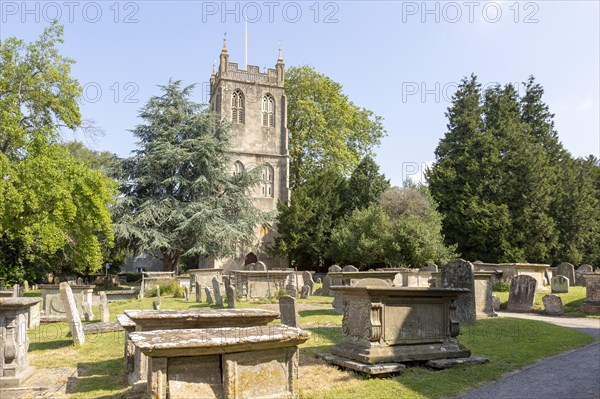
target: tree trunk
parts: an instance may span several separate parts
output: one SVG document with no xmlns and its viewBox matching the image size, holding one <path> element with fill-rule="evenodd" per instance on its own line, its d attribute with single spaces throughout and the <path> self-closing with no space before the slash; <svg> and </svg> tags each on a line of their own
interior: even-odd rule
<svg viewBox="0 0 600 399">
<path fill-rule="evenodd" d="M 176 250 L 174 253 L 169 250 L 161 250 L 161 252 L 163 256 L 163 271 L 174 271 L 176 268 L 179 262 L 180 258 L 180 251 Z"/>
</svg>

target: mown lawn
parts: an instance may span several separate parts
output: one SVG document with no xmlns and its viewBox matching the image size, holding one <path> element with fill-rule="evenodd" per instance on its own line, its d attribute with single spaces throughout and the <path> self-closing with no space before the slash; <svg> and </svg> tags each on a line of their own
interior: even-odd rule
<svg viewBox="0 0 600 399">
<path fill-rule="evenodd" d="M 314 353 L 330 351 L 332 346 L 341 339 L 341 316 L 332 314 L 330 305 L 332 298 L 315 296 L 306 300 L 298 299 L 301 326 L 312 332 L 312 338 L 302 346 L 300 365 L 301 398 L 440 398 L 459 394 L 467 389 L 498 378 L 504 373 L 517 369 L 542 358 L 592 343 L 594 338 L 578 331 L 541 322 L 507 318 L 482 320 L 472 327 L 462 327 L 460 342 L 475 354 L 490 357 L 490 364 L 478 366 L 467 366 L 441 371 L 434 371 L 419 367 L 411 367 L 402 375 L 384 379 L 376 379 L 330 366 L 314 357 Z M 68 384 L 67 393 L 71 398 L 128 397 L 130 393 L 124 373 L 123 352 L 123 332 L 117 332 L 86 336 L 86 344 L 81 347 L 72 347 L 72 341 L 67 337 L 68 329 L 66 323 L 46 324 L 30 331 L 30 363 L 38 368 L 76 367 L 78 371 L 78 378 Z M 110 302 L 111 320 L 126 309 L 151 309 L 153 297 L 140 300 Z M 161 309 L 178 309 L 211 308 L 207 305 L 176 298 L 164 297 L 161 301 Z M 274 307 L 269 303 L 252 303 L 241 300 L 239 307 Z"/>
</svg>

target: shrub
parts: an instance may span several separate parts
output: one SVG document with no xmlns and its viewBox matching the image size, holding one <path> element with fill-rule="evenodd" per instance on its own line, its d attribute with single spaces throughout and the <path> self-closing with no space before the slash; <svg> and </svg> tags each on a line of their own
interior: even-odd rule
<svg viewBox="0 0 600 399">
<path fill-rule="evenodd" d="M 185 297 L 184 291 L 184 287 L 179 286 L 179 281 L 167 281 L 169 282 L 164 282 L 157 284 L 160 288 L 160 292 L 162 296 L 171 295 L 175 298 L 181 298 Z M 148 296 L 152 297 L 156 297 L 157 295 L 156 287 L 154 287 L 148 291 Z"/>
<path fill-rule="evenodd" d="M 510 288 L 510 282 L 506 281 L 498 280 L 493 285 L 493 291 L 500 292 L 508 292 Z"/>
</svg>

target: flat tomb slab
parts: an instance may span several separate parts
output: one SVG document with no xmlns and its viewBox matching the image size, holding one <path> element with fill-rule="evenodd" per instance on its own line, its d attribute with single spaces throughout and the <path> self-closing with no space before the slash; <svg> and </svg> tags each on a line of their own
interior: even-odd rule
<svg viewBox="0 0 600 399">
<path fill-rule="evenodd" d="M 124 313 L 138 326 L 137 330 L 162 329 L 208 328 L 215 327 L 241 327 L 261 325 L 265 325 L 279 317 L 279 313 L 275 311 L 263 309 L 201 309 L 199 310 L 125 310 Z"/>
<path fill-rule="evenodd" d="M 471 356 L 467 358 L 440 359 L 435 360 L 431 360 L 426 363 L 427 366 L 438 370 L 450 368 L 461 365 L 483 364 L 489 362 L 489 359 L 484 357 L 478 356 Z"/>
<path fill-rule="evenodd" d="M 161 330 L 129 333 L 129 337 L 135 346 L 141 350 L 146 356 L 155 357 L 202 356 L 207 355 L 260 350 L 279 347 L 296 346 L 308 340 L 309 333 L 298 328 L 284 325 L 267 325 L 269 326 L 207 328 L 201 329 Z"/>
<path fill-rule="evenodd" d="M 321 359 L 327 362 L 341 367 L 347 369 L 369 374 L 374 376 L 383 377 L 393 374 L 401 373 L 406 369 L 405 365 L 398 363 L 384 363 L 372 364 L 364 363 L 327 353 L 317 353 L 316 356 Z"/>
</svg>

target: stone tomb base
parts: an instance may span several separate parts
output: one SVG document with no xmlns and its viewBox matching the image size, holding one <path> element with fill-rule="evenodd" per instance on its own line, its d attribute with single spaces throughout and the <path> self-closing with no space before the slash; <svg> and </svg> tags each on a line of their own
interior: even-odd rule
<svg viewBox="0 0 600 399">
<path fill-rule="evenodd" d="M 298 394 L 298 345 L 306 341 L 310 335 L 300 329 L 281 325 L 251 327 L 177 330 L 162 330 L 146 332 L 135 332 L 130 334 L 131 341 L 149 358 L 148 373 L 147 397 L 158 398 L 296 398 Z"/>
<path fill-rule="evenodd" d="M 405 365 L 398 363 L 385 363 L 371 364 L 359 362 L 354 360 L 338 356 L 328 353 L 317 353 L 316 356 L 328 363 L 336 365 L 346 369 L 350 369 L 356 371 L 369 374 L 378 377 L 386 377 L 395 374 L 401 373 L 406 369 Z"/>
</svg>

